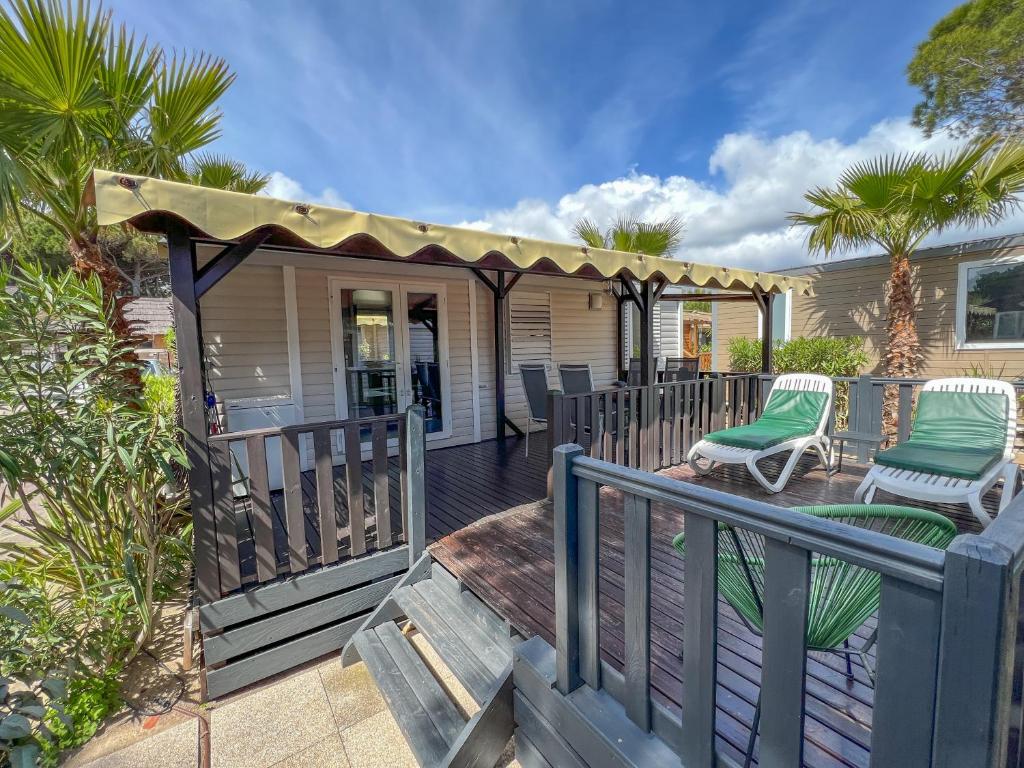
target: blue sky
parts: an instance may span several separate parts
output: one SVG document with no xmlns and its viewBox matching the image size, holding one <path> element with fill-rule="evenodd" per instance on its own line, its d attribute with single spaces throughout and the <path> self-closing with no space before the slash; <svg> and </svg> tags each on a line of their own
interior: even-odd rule
<svg viewBox="0 0 1024 768">
<path fill-rule="evenodd" d="M 205 51 L 225 57 L 239 78 L 223 102 L 223 135 L 216 149 L 274 175 L 273 194 L 422 219 L 566 240 L 573 217 L 583 214 L 606 218 L 622 208 L 648 216 L 679 214 L 687 220 L 689 256 L 777 266 L 801 260 L 801 238 L 785 226 L 784 213 L 801 205 L 800 194 L 809 184 L 829 182 L 846 163 L 876 152 L 948 146 L 944 137 L 926 143 L 906 122 L 917 95 L 905 82 L 904 68 L 931 25 L 956 4 L 951 0 L 626 3 L 521 1 L 282 3 L 228 0 L 162 3 L 108 2 L 116 17 L 168 49 Z"/>
</svg>

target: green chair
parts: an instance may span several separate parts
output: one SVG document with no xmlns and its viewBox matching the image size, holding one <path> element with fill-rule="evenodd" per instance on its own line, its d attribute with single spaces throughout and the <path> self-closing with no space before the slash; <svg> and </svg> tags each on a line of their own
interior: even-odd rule
<svg viewBox="0 0 1024 768">
<path fill-rule="evenodd" d="M 881 574 L 831 557 L 812 555 L 811 576 L 806 644 L 808 650 L 836 653 L 845 656 L 847 679 L 854 679 L 850 653 L 858 654 L 873 686 L 874 674 L 867 655 L 876 638 L 874 633 L 860 649 L 851 649 L 848 639 L 879 609 Z M 763 614 L 765 547 L 762 535 L 719 523 L 718 585 L 720 593 L 736 611 L 746 626 L 759 637 L 763 632 Z M 944 516 L 924 509 L 887 505 L 830 505 L 798 507 L 793 510 L 945 550 L 957 534 L 956 526 Z M 760 698 L 759 694 L 744 766 L 749 766 L 758 730 L 760 714 Z M 685 557 L 685 534 L 681 533 L 673 539 L 673 547 Z"/>
</svg>

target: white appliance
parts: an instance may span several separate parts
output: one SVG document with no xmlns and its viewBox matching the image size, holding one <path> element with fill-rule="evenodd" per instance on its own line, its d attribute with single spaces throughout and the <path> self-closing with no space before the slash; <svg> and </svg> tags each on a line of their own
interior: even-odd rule
<svg viewBox="0 0 1024 768">
<path fill-rule="evenodd" d="M 290 396 L 228 399 L 224 401 L 226 429 L 231 432 L 286 426 L 297 423 L 296 409 Z M 233 492 L 236 497 L 248 495 L 248 460 L 244 441 L 231 442 Z M 281 443 L 281 437 L 270 437 L 265 440 L 269 490 L 283 490 L 283 477 Z"/>
</svg>

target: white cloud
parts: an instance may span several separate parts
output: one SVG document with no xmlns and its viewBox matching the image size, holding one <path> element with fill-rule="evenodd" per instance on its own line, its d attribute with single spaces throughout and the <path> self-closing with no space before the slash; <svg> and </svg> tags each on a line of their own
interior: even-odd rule
<svg viewBox="0 0 1024 768">
<path fill-rule="evenodd" d="M 477 221 L 463 222 L 463 226 L 559 241 L 572 241 L 571 226 L 584 215 L 604 224 L 624 210 L 651 221 L 679 215 L 686 223 L 685 238 L 676 258 L 759 269 L 777 269 L 813 261 L 805 246 L 806 231 L 791 228 L 785 218 L 789 212 L 807 209 L 802 193 L 817 185 L 832 185 L 845 168 L 856 162 L 883 154 L 921 150 L 941 152 L 952 146 L 952 141 L 940 135 L 927 140 L 905 120 L 887 120 L 874 125 L 865 135 L 848 145 L 834 139 L 816 140 L 804 130 L 772 138 L 752 133 L 732 133 L 721 138 L 708 161 L 713 184 L 682 176 L 663 177 L 634 173 L 598 184 L 586 185 L 564 196 L 553 206 L 542 200 L 523 200 L 511 208 L 489 212 Z M 947 231 L 930 242 L 948 242 L 1024 230 L 1024 213 L 1019 212 L 997 227 L 980 232 Z"/>
<path fill-rule="evenodd" d="M 263 194 L 275 198 L 298 202 L 323 204 L 331 207 L 349 209 L 353 207 L 336 190 L 330 187 L 324 188 L 319 194 L 307 192 L 301 183 L 280 171 L 273 171 L 270 175 L 270 181 L 264 189 Z"/>
</svg>

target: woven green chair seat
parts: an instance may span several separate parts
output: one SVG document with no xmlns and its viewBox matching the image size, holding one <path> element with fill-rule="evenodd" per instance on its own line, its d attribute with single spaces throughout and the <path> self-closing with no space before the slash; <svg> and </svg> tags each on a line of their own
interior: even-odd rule
<svg viewBox="0 0 1024 768">
<path fill-rule="evenodd" d="M 877 453 L 875 464 L 894 468 L 976 481 L 1003 459 L 1006 442 L 1008 401 L 1003 394 L 936 391 L 925 391 L 920 394 L 910 437 L 904 443 Z"/>
<path fill-rule="evenodd" d="M 840 646 L 878 609 L 881 577 L 878 573 L 831 557 L 812 556 L 807 635 L 807 645 L 810 650 L 831 650 Z M 718 584 L 720 593 L 755 633 L 763 633 L 764 565 L 765 561 L 763 536 L 720 523 L 719 528 Z M 957 533 L 955 525 L 943 516 L 927 510 L 891 505 L 830 505 L 824 506 L 796 507 L 795 511 L 880 532 L 888 535 L 945 550 Z M 680 532 L 673 541 L 673 546 L 685 557 L 685 534 Z"/>
<path fill-rule="evenodd" d="M 796 438 L 812 435 L 816 432 L 828 400 L 828 393 L 796 390 L 773 390 L 763 412 L 755 423 L 709 433 L 703 439 L 722 445 L 757 450 L 762 450 Z"/>
</svg>

